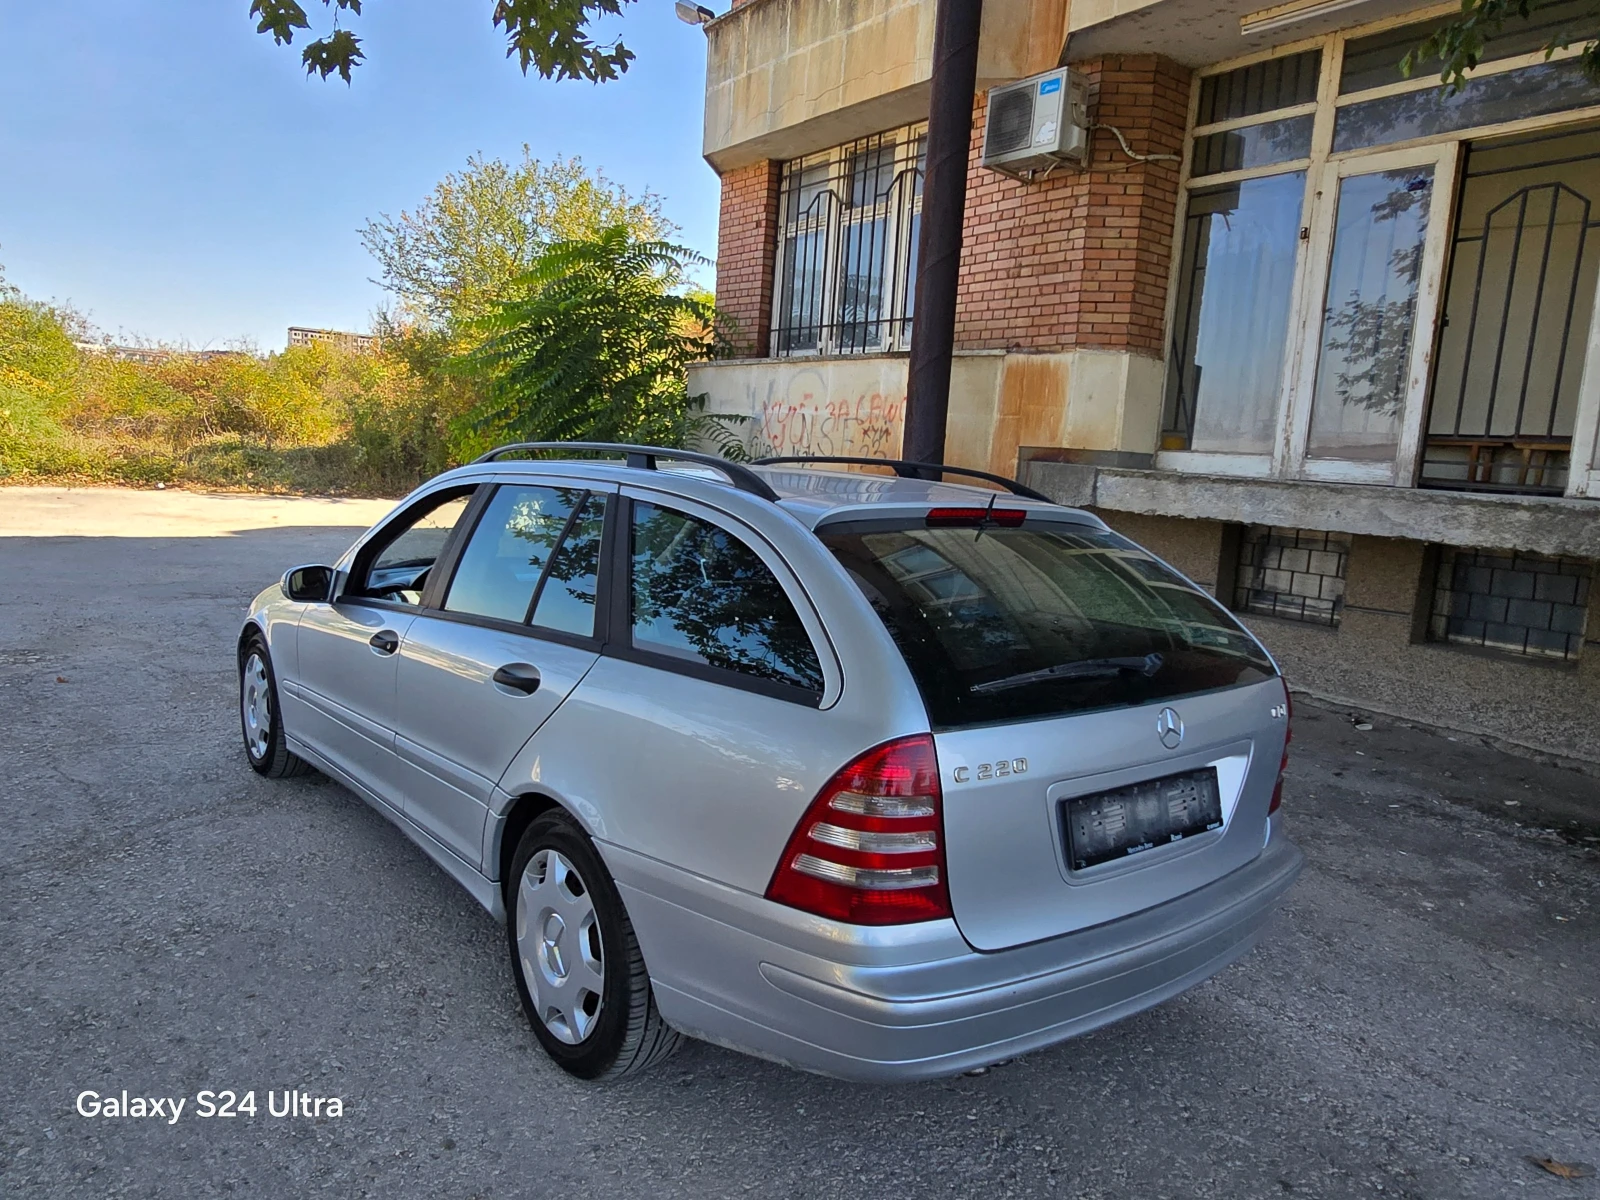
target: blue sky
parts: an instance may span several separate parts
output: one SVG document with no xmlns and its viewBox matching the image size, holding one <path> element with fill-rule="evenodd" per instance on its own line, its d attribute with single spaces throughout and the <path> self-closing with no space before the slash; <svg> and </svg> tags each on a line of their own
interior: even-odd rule
<svg viewBox="0 0 1600 1200">
<path fill-rule="evenodd" d="M 307 79 L 299 65 L 299 46 L 279 47 L 255 31 L 247 0 L 0 0 L 0 257 L 8 280 L 36 299 L 70 301 L 104 331 L 207 346 L 247 337 L 266 350 L 281 348 L 289 324 L 364 330 L 384 298 L 356 232 L 367 218 L 410 208 L 472 152 L 515 160 L 526 142 L 538 158 L 575 154 L 627 188 L 659 192 L 682 241 L 710 256 L 715 246 L 718 182 L 700 156 L 705 47 L 702 32 L 675 19 L 671 0 L 640 0 L 601 31 L 616 30 L 639 57 L 623 80 L 602 85 L 524 78 L 491 23 L 492 1 L 366 0 L 364 16 L 350 21 L 368 55 L 351 84 Z M 304 0 L 317 29 L 329 23 L 320 3 Z"/>
</svg>

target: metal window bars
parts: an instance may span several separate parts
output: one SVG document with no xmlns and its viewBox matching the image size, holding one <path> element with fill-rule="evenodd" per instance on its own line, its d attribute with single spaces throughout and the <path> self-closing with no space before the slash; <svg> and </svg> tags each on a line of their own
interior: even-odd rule
<svg viewBox="0 0 1600 1200">
<path fill-rule="evenodd" d="M 1429 627 L 1430 639 L 1545 659 L 1574 662 L 1579 656 L 1587 623 L 1587 609 L 1594 572 L 1593 564 L 1583 560 L 1518 552 L 1464 549 L 1446 549 L 1440 557 Z"/>
<path fill-rule="evenodd" d="M 1349 535 L 1301 529 L 1249 526 L 1241 539 L 1233 606 L 1236 611 L 1281 617 L 1316 624 L 1338 626 L 1342 614 L 1350 548 Z"/>
<path fill-rule="evenodd" d="M 926 150 L 925 126 L 911 126 L 863 138 L 822 154 L 784 164 L 780 184 L 779 242 L 770 349 L 772 356 L 866 353 L 904 349 L 909 343 Z"/>
<path fill-rule="evenodd" d="M 1469 148 L 1462 194 L 1463 205 L 1490 176 L 1535 177 L 1489 207 L 1476 227 L 1456 229 L 1439 364 L 1435 370 L 1421 486 L 1559 495 L 1567 483 L 1569 453 L 1586 341 L 1584 334 L 1594 282 L 1597 217 L 1592 200 L 1563 179 L 1547 177 L 1552 168 L 1577 169 L 1599 157 L 1593 128 L 1526 139 L 1552 143 L 1543 159 L 1475 170 L 1478 147 Z M 1491 152 L 1506 145 L 1491 143 L 1482 148 Z"/>
</svg>

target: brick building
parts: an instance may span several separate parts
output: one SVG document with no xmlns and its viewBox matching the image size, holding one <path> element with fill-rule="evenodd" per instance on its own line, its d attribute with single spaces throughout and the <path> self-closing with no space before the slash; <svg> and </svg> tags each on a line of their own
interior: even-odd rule
<svg viewBox="0 0 1600 1200">
<path fill-rule="evenodd" d="M 1551 26 L 1595 20 L 1585 2 L 1553 6 L 1492 42 L 1467 88 L 1445 97 L 1425 66 L 1405 79 L 1396 64 L 1454 5 L 1408 8 L 1403 0 L 1305 0 L 1266 9 L 1259 0 L 990 0 L 983 24 L 948 431 L 948 461 L 1017 475 L 1151 546 L 1250 620 L 1303 689 L 1571 756 L 1600 760 L 1600 601 L 1593 600 L 1600 535 L 1600 94 L 1568 52 L 1541 53 Z M 886 455 L 900 449 L 932 42 L 933 0 L 745 0 L 708 26 L 705 156 L 723 179 L 717 299 L 737 321 L 743 356 L 698 367 L 690 383 L 719 411 L 749 414 L 752 442 L 769 452 Z M 1021 181 L 980 165 L 988 89 L 1067 64 L 1087 81 L 1091 127 L 1088 161 Z"/>
</svg>

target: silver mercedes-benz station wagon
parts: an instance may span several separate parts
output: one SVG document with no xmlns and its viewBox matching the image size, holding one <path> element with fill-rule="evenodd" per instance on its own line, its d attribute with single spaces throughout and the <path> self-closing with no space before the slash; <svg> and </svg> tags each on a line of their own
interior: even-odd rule
<svg viewBox="0 0 1600 1200">
<path fill-rule="evenodd" d="M 271 777 L 317 768 L 375 804 L 507 927 L 512 972 L 536 1036 L 560 1066 L 584 1078 L 618 1077 L 662 1058 L 684 1034 L 841 1078 L 900 1081 L 955 1073 L 1051 1044 L 1160 1003 L 1214 974 L 1251 946 L 1302 865 L 1277 816 L 1289 733 L 1289 692 L 1267 651 L 1208 594 L 1100 521 L 993 475 L 898 462 L 894 475 L 830 469 L 840 460 L 771 460 L 746 466 L 682 450 L 528 443 L 500 450 L 421 486 L 333 565 L 296 567 L 254 600 L 238 644 L 244 741 L 252 767 Z"/>
</svg>

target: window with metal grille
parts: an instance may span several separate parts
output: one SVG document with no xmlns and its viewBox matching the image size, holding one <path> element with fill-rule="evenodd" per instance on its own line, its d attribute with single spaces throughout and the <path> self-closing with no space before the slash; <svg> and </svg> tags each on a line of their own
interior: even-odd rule
<svg viewBox="0 0 1600 1200">
<path fill-rule="evenodd" d="M 879 134 L 783 165 L 780 187 L 780 228 L 770 352 L 775 356 L 818 353 L 869 353 L 903 349 L 909 346 L 926 146 L 925 126 L 917 125 Z"/>
<path fill-rule="evenodd" d="M 1517 552 L 1447 549 L 1442 553 L 1436 580 L 1430 628 L 1432 640 L 1496 649 L 1539 658 L 1576 660 L 1585 634 L 1588 596 L 1594 572 L 1594 565 L 1584 560 Z"/>
<path fill-rule="evenodd" d="M 1350 548 L 1349 537 L 1335 533 L 1264 526 L 1249 526 L 1241 540 L 1233 608 L 1238 611 L 1336 626 L 1342 613 Z"/>
<path fill-rule="evenodd" d="M 1421 485 L 1466 490 L 1561 494 L 1566 487 L 1600 254 L 1600 126 L 1593 126 L 1472 143 L 1467 148 L 1421 476 Z"/>
</svg>

